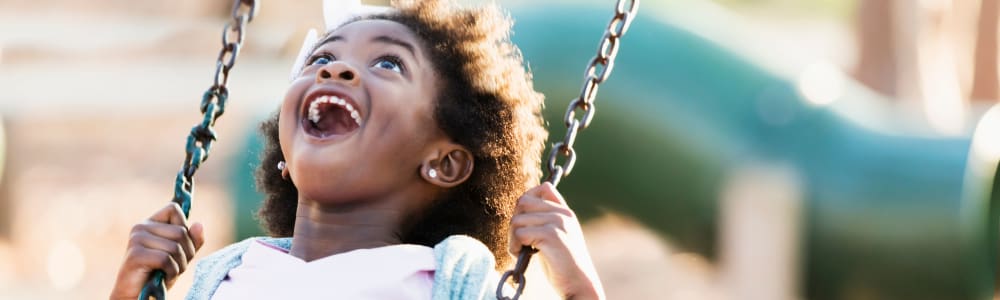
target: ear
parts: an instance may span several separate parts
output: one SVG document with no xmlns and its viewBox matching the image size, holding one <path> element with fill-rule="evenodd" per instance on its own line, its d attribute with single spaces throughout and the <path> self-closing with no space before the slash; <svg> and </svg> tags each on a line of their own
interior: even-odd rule
<svg viewBox="0 0 1000 300">
<path fill-rule="evenodd" d="M 462 146 L 450 143 L 444 147 L 439 148 L 435 150 L 423 160 L 420 170 L 421 176 L 430 183 L 441 187 L 448 188 L 456 186 L 464 182 L 470 177 L 474 167 L 474 158 L 472 154 Z"/>
</svg>

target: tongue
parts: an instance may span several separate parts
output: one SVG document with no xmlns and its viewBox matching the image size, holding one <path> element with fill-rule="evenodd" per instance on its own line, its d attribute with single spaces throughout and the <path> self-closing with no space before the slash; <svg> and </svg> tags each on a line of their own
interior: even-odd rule
<svg viewBox="0 0 1000 300">
<path fill-rule="evenodd" d="M 321 117 L 318 123 L 314 123 L 315 127 L 324 135 L 344 134 L 349 132 L 354 129 L 356 125 L 349 115 L 346 110 L 334 105 L 326 105 L 322 108 Z"/>
</svg>

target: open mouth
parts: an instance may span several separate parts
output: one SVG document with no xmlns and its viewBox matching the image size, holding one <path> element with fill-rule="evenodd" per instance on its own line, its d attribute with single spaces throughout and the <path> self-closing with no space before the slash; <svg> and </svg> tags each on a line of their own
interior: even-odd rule
<svg viewBox="0 0 1000 300">
<path fill-rule="evenodd" d="M 348 101 L 337 96 L 325 95 L 314 98 L 310 101 L 303 112 L 302 125 L 306 133 L 317 138 L 326 138 L 350 133 L 356 130 L 360 127 L 362 120 L 359 111 Z"/>
</svg>

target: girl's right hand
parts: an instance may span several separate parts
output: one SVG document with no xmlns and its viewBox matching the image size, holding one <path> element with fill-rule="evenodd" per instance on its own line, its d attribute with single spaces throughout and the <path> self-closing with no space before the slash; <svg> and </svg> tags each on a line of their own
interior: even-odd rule
<svg viewBox="0 0 1000 300">
<path fill-rule="evenodd" d="M 128 243 L 125 259 L 119 270 L 116 281 L 111 293 L 110 299 L 137 299 L 142 288 L 155 270 L 163 270 L 166 275 L 166 288 L 171 287 L 179 274 L 184 272 L 197 251 L 204 242 L 203 226 L 199 223 L 193 223 L 189 227 L 180 207 L 175 203 L 171 203 L 155 213 L 148 219 L 132 228 Z"/>
</svg>

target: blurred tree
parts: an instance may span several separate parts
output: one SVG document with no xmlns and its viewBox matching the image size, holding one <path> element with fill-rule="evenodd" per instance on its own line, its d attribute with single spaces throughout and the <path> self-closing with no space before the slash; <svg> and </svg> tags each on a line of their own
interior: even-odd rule
<svg viewBox="0 0 1000 300">
<path fill-rule="evenodd" d="M 1000 79 L 998 79 L 997 60 L 998 8 L 997 0 L 981 0 L 979 12 L 979 17 L 977 27 L 975 54 L 974 74 L 970 97 L 973 101 L 980 100 L 995 101 L 1000 98 L 998 94 L 998 84 L 1000 84 Z"/>
<path fill-rule="evenodd" d="M 862 3 L 869 2 L 886 2 L 884 1 L 868 1 L 846 0 L 713 0 L 715 2 L 735 8 L 740 9 L 757 9 L 778 10 L 790 12 L 796 15 L 806 16 L 815 15 L 820 15 L 831 16 L 845 19 L 852 15 L 856 6 Z"/>
<path fill-rule="evenodd" d="M 854 74 L 857 79 L 870 88 L 925 114 L 926 119 L 941 133 L 956 134 L 967 130 L 968 98 L 995 99 L 997 81 L 996 68 L 996 15 L 995 0 L 976 1 L 972 0 L 887 0 L 883 1 L 862 1 L 856 12 L 856 29 L 859 46 L 859 59 Z"/>
<path fill-rule="evenodd" d="M 4 174 L 5 168 L 6 149 L 3 119 L 0 117 L 0 239 L 10 239 L 11 219 L 11 201 L 8 195 L 8 184 L 5 184 Z"/>
<path fill-rule="evenodd" d="M 856 16 L 859 56 L 855 77 L 867 86 L 886 95 L 904 99 L 920 100 L 934 95 L 925 91 L 928 85 L 941 85 L 943 81 L 958 81 L 959 93 L 963 99 L 992 102 L 1000 98 L 1000 75 L 997 70 L 998 56 L 997 40 L 999 7 L 996 0 L 916 1 L 900 0 L 896 1 L 862 1 L 858 7 Z M 945 59 L 946 69 L 927 75 L 930 65 L 939 64 Z"/>
<path fill-rule="evenodd" d="M 894 18 L 892 11 L 892 3 L 888 1 L 862 1 L 858 7 L 856 16 L 857 40 L 859 47 L 859 57 L 854 76 L 863 84 L 874 90 L 887 95 L 896 95 L 896 73 L 897 69 L 895 55 L 896 49 L 895 45 L 896 41 L 893 28 Z"/>
</svg>

